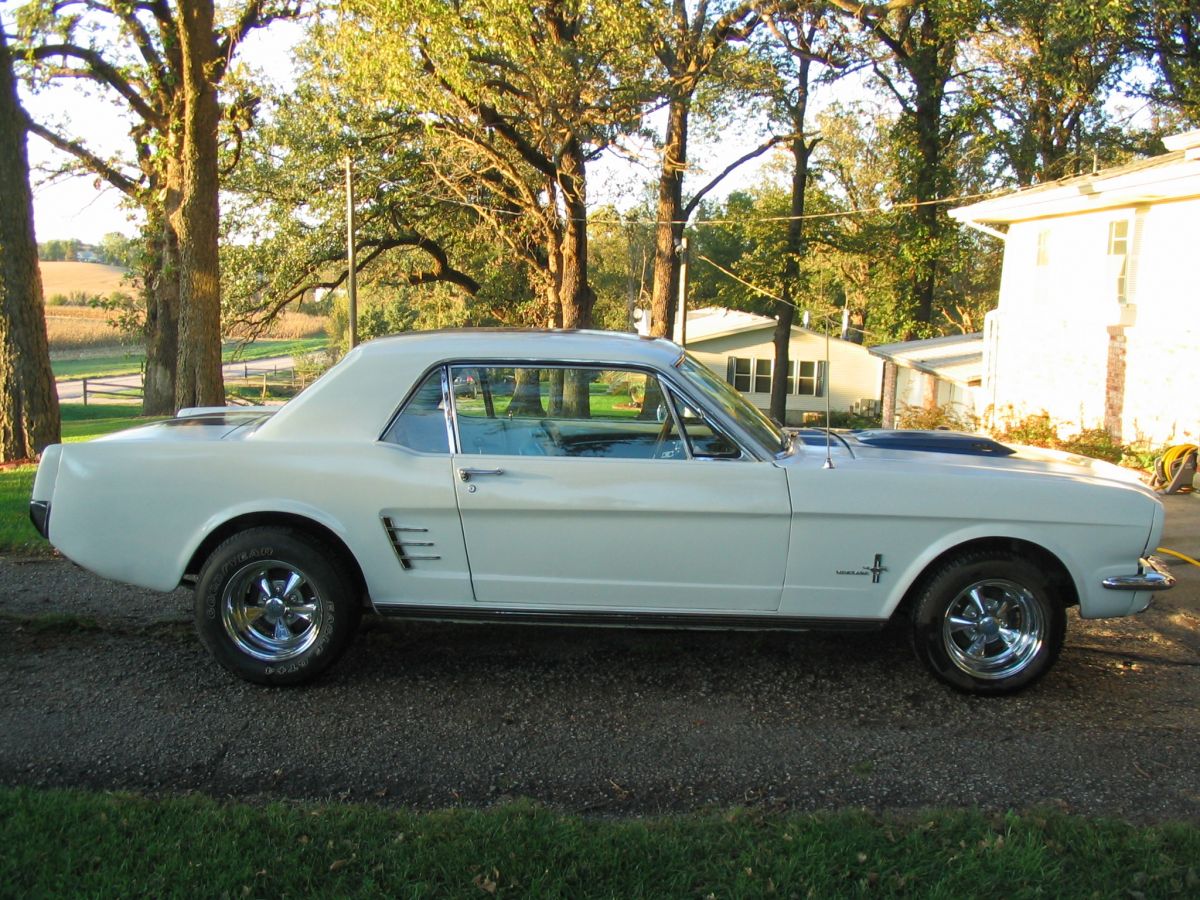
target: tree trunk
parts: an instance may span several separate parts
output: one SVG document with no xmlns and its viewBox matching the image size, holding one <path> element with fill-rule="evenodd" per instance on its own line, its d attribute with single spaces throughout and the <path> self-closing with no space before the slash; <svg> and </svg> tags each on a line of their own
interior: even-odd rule
<svg viewBox="0 0 1200 900">
<path fill-rule="evenodd" d="M 515 371 L 515 381 L 513 394 L 508 409 L 508 415 L 513 416 L 536 417 L 540 418 L 545 417 L 546 413 L 542 403 L 540 381 L 541 370 L 524 367 L 518 367 Z"/>
<path fill-rule="evenodd" d="M 790 364 L 790 345 L 791 331 L 794 320 L 799 271 L 799 261 L 805 252 L 803 227 L 809 160 L 813 148 L 805 141 L 805 128 L 811 60 L 803 59 L 798 69 L 796 99 L 789 108 L 793 137 L 790 144 L 793 160 L 790 211 L 785 252 L 782 299 L 776 305 L 776 326 L 774 330 L 775 376 L 772 380 L 770 399 L 770 415 L 781 424 L 786 424 L 787 375 Z"/>
<path fill-rule="evenodd" d="M 0 209 L 0 462 L 28 458 L 60 440 L 60 418 L 57 392 L 50 365 L 29 180 L 25 114 L 18 99 L 6 37 L 0 28 L 0 184 L 5 187 Z"/>
<path fill-rule="evenodd" d="M 180 4 L 178 23 L 183 66 L 185 114 L 180 208 L 172 219 L 179 242 L 180 280 L 179 348 L 175 400 L 177 407 L 225 405 L 221 365 L 220 298 L 218 243 L 219 210 L 218 201 L 217 135 L 219 108 L 216 88 L 207 75 L 217 64 L 213 34 L 214 16 L 212 0 L 197 0 Z"/>
<path fill-rule="evenodd" d="M 588 281 L 588 265 L 586 181 L 582 149 L 577 140 L 571 139 L 564 151 L 560 165 L 559 182 L 566 215 L 561 252 L 560 300 L 562 308 L 562 324 L 564 328 L 591 328 L 595 295 Z"/>
<path fill-rule="evenodd" d="M 586 184 L 583 154 L 577 139 L 570 139 L 563 153 L 559 171 L 559 183 L 566 213 L 562 251 L 560 298 L 564 328 L 591 328 L 595 295 L 588 281 L 588 266 Z M 586 375 L 578 370 L 570 370 L 563 384 L 563 413 L 568 417 L 583 418 L 590 415 L 589 384 Z"/>
<path fill-rule="evenodd" d="M 938 32 L 938 22 L 933 9 L 926 6 L 921 24 L 921 42 L 919 50 L 911 56 L 906 65 L 915 86 L 914 119 L 918 156 L 918 169 L 914 179 L 916 232 L 913 236 L 915 271 L 910 289 L 911 305 L 917 327 L 910 329 L 906 339 L 928 336 L 924 331 L 931 331 L 942 233 L 942 219 L 937 202 L 944 177 L 942 154 L 942 110 L 946 86 L 952 76 L 951 65 L 954 56 L 943 59 L 945 48 Z"/>
<path fill-rule="evenodd" d="M 145 234 L 146 258 L 143 267 L 143 295 L 146 306 L 145 340 L 146 344 L 146 366 L 144 378 L 143 415 L 169 415 L 175 411 L 176 368 L 178 352 L 179 300 L 179 250 L 174 232 L 165 219 L 152 220 L 147 225 Z"/>
<path fill-rule="evenodd" d="M 684 230 L 682 192 L 687 160 L 687 138 L 690 101 L 677 97 L 670 102 L 662 169 L 660 176 L 655 232 L 655 259 L 651 307 L 651 335 L 657 337 L 670 337 L 674 323 L 679 284 L 680 260 L 676 248 L 681 242 Z"/>
</svg>

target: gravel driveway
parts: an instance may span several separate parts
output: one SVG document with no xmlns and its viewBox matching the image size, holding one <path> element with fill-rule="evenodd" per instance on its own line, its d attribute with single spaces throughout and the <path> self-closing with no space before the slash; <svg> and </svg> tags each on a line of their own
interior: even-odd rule
<svg viewBox="0 0 1200 900">
<path fill-rule="evenodd" d="M 650 813 L 741 805 L 817 810 L 851 805 L 891 809 L 951 805 L 1015 808 L 1048 803 L 1078 812 L 1111 814 L 1136 820 L 1200 819 L 1200 569 L 1177 564 L 1180 585 L 1141 617 L 1095 622 L 1070 618 L 1067 645 L 1057 666 L 1043 682 L 1017 697 L 983 700 L 954 693 L 924 674 L 898 628 L 876 635 L 699 633 L 412 624 L 369 619 L 345 658 L 315 685 L 287 690 L 250 686 L 227 675 L 208 658 L 190 629 L 190 592 L 159 595 L 105 582 L 61 560 L 0 560 L 0 783 L 204 793 L 251 798 L 349 799 L 430 807 L 486 804 L 524 795 L 573 812 Z M 1168 498 L 1168 547 L 1200 555 L 1200 496 Z"/>
</svg>

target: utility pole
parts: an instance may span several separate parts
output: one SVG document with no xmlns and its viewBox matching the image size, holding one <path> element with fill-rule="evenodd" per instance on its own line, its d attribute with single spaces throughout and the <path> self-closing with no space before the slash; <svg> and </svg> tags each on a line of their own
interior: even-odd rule
<svg viewBox="0 0 1200 900">
<path fill-rule="evenodd" d="M 679 289 L 677 304 L 677 318 L 675 331 L 677 338 L 677 343 L 681 346 L 686 346 L 686 327 L 689 255 L 688 250 L 688 239 L 685 234 L 677 246 L 677 252 L 680 256 Z"/>
<path fill-rule="evenodd" d="M 347 282 L 349 329 L 349 345 L 352 350 L 358 343 L 357 314 L 356 252 L 355 247 L 355 208 L 351 158 L 348 154 L 345 158 L 345 168 L 347 212 L 347 247 L 348 267 Z"/>
</svg>

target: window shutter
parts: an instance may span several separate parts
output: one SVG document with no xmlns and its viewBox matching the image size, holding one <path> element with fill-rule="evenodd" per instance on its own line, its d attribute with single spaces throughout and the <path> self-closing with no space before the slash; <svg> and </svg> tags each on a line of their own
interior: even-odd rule
<svg viewBox="0 0 1200 900">
<path fill-rule="evenodd" d="M 731 356 L 727 358 L 727 366 L 726 381 L 732 385 L 735 381 L 735 369 L 736 359 Z"/>
<path fill-rule="evenodd" d="M 817 362 L 817 374 L 815 392 L 815 396 L 824 396 L 825 392 L 826 372 L 827 367 L 824 361 Z"/>
</svg>

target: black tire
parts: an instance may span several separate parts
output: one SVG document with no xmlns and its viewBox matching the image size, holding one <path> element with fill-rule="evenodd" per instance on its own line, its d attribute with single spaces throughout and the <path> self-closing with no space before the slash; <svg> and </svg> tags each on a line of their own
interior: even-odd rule
<svg viewBox="0 0 1200 900">
<path fill-rule="evenodd" d="M 1023 689 L 1042 677 L 1053 665 L 1061 651 L 1066 629 L 1065 607 L 1043 572 L 1028 560 L 1011 552 L 969 552 L 944 562 L 927 578 L 911 610 L 911 634 L 915 653 L 939 679 L 959 690 L 982 695 L 1007 694 Z"/>
<path fill-rule="evenodd" d="M 195 623 L 200 640 L 221 666 L 247 681 L 270 685 L 291 685 L 310 681 L 336 660 L 350 642 L 361 618 L 361 605 L 352 576 L 340 556 L 316 537 L 289 528 L 259 527 L 237 533 L 218 546 L 203 564 L 195 591 Z"/>
</svg>

